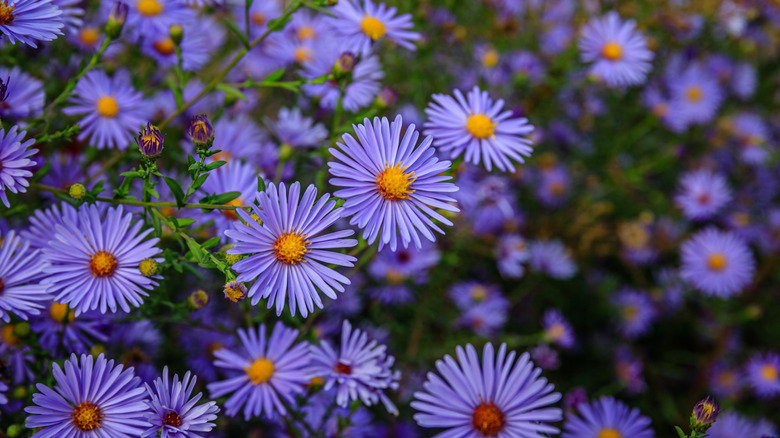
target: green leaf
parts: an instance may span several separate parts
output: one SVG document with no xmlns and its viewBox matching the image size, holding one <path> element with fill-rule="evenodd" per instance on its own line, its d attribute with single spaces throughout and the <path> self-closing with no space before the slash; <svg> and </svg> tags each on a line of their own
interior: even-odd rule
<svg viewBox="0 0 780 438">
<path fill-rule="evenodd" d="M 193 192 L 199 188 L 205 181 L 209 175 L 208 173 L 201 175 L 192 183 L 191 187 L 193 190 Z"/>
<path fill-rule="evenodd" d="M 219 205 L 226 204 L 233 200 L 237 198 L 241 195 L 241 192 L 235 191 L 229 192 L 224 193 L 211 197 L 211 201 L 210 203 Z"/>
<path fill-rule="evenodd" d="M 279 79 L 283 76 L 285 72 L 284 68 L 277 70 L 272 73 L 263 80 L 262 83 L 273 82 L 277 81 Z M 269 26 L 270 28 L 270 24 L 269 22 Z"/>
<path fill-rule="evenodd" d="M 176 220 L 177 224 L 178 227 L 183 228 L 188 227 L 196 222 L 196 220 L 195 219 L 187 218 L 173 218 Z"/>
<path fill-rule="evenodd" d="M 218 168 L 226 164 L 226 161 L 215 161 L 205 166 L 205 171 L 210 171 Z"/>
<path fill-rule="evenodd" d="M 264 192 L 266 189 L 266 187 L 264 179 L 259 175 L 258 174 L 257 181 L 258 181 L 257 186 L 257 191 L 260 192 Z"/>
<path fill-rule="evenodd" d="M 180 266 L 194 275 L 199 279 L 203 280 L 203 276 L 201 272 L 194 266 L 188 263 L 184 263 Z"/>
<path fill-rule="evenodd" d="M 201 247 L 204 249 L 208 249 L 217 246 L 220 242 L 221 238 L 219 237 L 213 237 L 202 244 Z"/>
<path fill-rule="evenodd" d="M 177 207 L 180 208 L 184 205 L 184 193 L 181 187 L 177 181 L 169 177 L 164 177 L 164 181 L 171 191 L 176 199 Z"/>
<path fill-rule="evenodd" d="M 152 187 L 147 187 L 147 192 L 157 200 L 161 199 L 160 198 L 160 196 L 156 189 L 155 189 Z"/>
<path fill-rule="evenodd" d="M 189 247 L 190 251 L 195 258 L 197 260 L 198 260 L 202 259 L 205 254 L 201 248 L 201 247 L 197 245 L 197 243 L 191 239 L 186 239 L 187 246 Z"/>
<path fill-rule="evenodd" d="M 231 32 L 238 37 L 244 47 L 248 47 L 248 42 L 246 37 L 243 32 L 232 20 L 228 19 L 229 20 L 225 20 L 225 23 Z"/>
<path fill-rule="evenodd" d="M 229 85 L 225 84 L 218 84 L 216 87 L 217 89 L 222 91 L 229 95 L 241 100 L 248 102 L 247 96 L 241 91 Z"/>
<path fill-rule="evenodd" d="M 47 174 L 52 165 L 52 161 L 46 161 L 42 167 L 34 174 L 30 181 L 34 183 L 38 181 L 44 176 Z"/>
<path fill-rule="evenodd" d="M 679 436 L 679 438 L 687 438 L 687 436 L 679 426 L 675 426 L 675 428 Z"/>
</svg>

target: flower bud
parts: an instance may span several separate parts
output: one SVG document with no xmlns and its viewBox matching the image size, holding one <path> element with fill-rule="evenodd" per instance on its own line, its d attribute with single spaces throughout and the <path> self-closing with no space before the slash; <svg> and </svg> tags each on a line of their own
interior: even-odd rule
<svg viewBox="0 0 780 438">
<path fill-rule="evenodd" d="M 148 122 L 146 128 L 142 129 L 137 138 L 139 149 L 143 156 L 148 160 L 152 160 L 158 157 L 163 152 L 163 145 L 165 137 L 156 126 L 155 126 Z"/>
<path fill-rule="evenodd" d="M 14 438 L 22 436 L 22 434 L 25 430 L 25 428 L 21 425 L 17 424 L 13 424 L 8 427 L 6 434 L 9 438 Z"/>
<path fill-rule="evenodd" d="M 200 289 L 191 293 L 187 300 L 188 306 L 193 310 L 198 310 L 203 308 L 208 304 L 209 298 L 207 292 L 201 289 Z"/>
<path fill-rule="evenodd" d="M 156 261 L 150 258 L 148 258 L 141 261 L 139 265 L 139 269 L 142 275 L 146 277 L 151 277 L 157 274 L 159 265 Z"/>
<path fill-rule="evenodd" d="M 126 20 L 129 9 L 128 5 L 120 1 L 114 2 L 114 4 L 109 14 L 107 23 L 105 29 L 106 35 L 111 39 L 115 39 L 119 37 Z"/>
<path fill-rule="evenodd" d="M 169 28 L 169 36 L 174 44 L 177 46 L 179 46 L 183 38 L 183 29 L 181 25 L 177 24 L 172 24 Z"/>
<path fill-rule="evenodd" d="M 21 322 L 17 324 L 16 324 L 14 328 L 13 332 L 15 335 L 23 337 L 28 335 L 30 332 L 30 327 L 29 323 L 25 322 Z"/>
<path fill-rule="evenodd" d="M 80 183 L 72 184 L 68 189 L 68 195 L 76 200 L 81 200 L 87 193 L 85 186 Z"/>
<path fill-rule="evenodd" d="M 354 68 L 357 61 L 356 55 L 351 52 L 343 52 L 339 57 L 333 66 L 332 71 L 335 76 L 340 77 L 346 74 L 351 72 Z"/>
<path fill-rule="evenodd" d="M 719 406 L 716 401 L 709 396 L 706 397 L 706 398 L 698 402 L 694 407 L 690 420 L 690 428 L 697 434 L 706 432 L 714 422 L 715 422 L 720 411 Z"/>
<path fill-rule="evenodd" d="M 223 290 L 226 298 L 233 303 L 238 303 L 244 300 L 245 296 L 246 298 L 247 288 L 243 284 L 236 281 L 232 281 L 223 286 Z"/>
<path fill-rule="evenodd" d="M 209 150 L 213 144 L 214 138 L 214 129 L 206 114 L 200 114 L 195 116 L 191 120 L 187 132 L 192 142 L 198 150 Z"/>
</svg>

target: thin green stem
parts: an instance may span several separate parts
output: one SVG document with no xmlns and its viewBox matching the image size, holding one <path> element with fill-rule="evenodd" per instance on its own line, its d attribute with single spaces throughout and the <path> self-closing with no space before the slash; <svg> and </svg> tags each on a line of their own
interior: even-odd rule
<svg viewBox="0 0 780 438">
<path fill-rule="evenodd" d="M 155 208 L 151 208 L 151 212 L 160 219 L 160 221 L 182 238 L 194 245 L 200 247 L 199 243 L 182 231 L 178 231 L 177 227 L 172 224 L 166 217 Z M 215 254 L 210 251 L 206 250 L 205 253 L 213 264 L 214 263 L 220 271 L 230 277 L 230 267 L 223 261 L 218 258 Z"/>
</svg>

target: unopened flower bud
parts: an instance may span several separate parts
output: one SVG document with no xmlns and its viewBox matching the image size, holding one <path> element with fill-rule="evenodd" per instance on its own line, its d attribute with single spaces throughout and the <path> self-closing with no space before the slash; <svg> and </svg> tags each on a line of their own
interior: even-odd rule
<svg viewBox="0 0 780 438">
<path fill-rule="evenodd" d="M 177 46 L 179 46 L 183 38 L 183 29 L 181 25 L 177 24 L 172 24 L 169 28 L 169 36 L 173 43 Z"/>
<path fill-rule="evenodd" d="M 68 189 L 68 195 L 74 199 L 81 200 L 87 193 L 85 186 L 80 183 L 72 184 Z"/>
<path fill-rule="evenodd" d="M 24 399 L 27 397 L 28 393 L 27 388 L 22 385 L 20 386 L 15 387 L 12 393 L 12 397 L 15 399 Z"/>
<path fill-rule="evenodd" d="M 90 349 L 90 355 L 97 357 L 98 356 L 105 353 L 106 351 L 105 347 L 101 344 L 94 344 Z"/>
<path fill-rule="evenodd" d="M 158 270 L 158 264 L 154 259 L 148 258 L 141 261 L 139 265 L 139 269 L 142 275 L 146 277 L 150 277 L 156 275 Z"/>
<path fill-rule="evenodd" d="M 22 425 L 17 424 L 13 424 L 8 427 L 6 434 L 9 438 L 13 438 L 21 436 L 25 429 Z"/>
<path fill-rule="evenodd" d="M 109 14 L 105 30 L 107 36 L 111 39 L 115 39 L 119 37 L 126 21 L 129 8 L 127 4 L 117 1 L 114 4 Z"/>
<path fill-rule="evenodd" d="M 214 138 L 214 129 L 206 114 L 199 114 L 191 118 L 187 132 L 193 144 L 200 150 L 209 150 L 213 144 Z"/>
<path fill-rule="evenodd" d="M 245 296 L 246 298 L 247 288 L 243 284 L 236 281 L 232 281 L 223 286 L 223 290 L 226 298 L 233 303 L 238 303 L 244 300 Z"/>
<path fill-rule="evenodd" d="M 189 307 L 193 310 L 198 310 L 203 308 L 208 304 L 209 298 L 207 292 L 201 289 L 200 289 L 191 293 L 187 300 Z"/>
<path fill-rule="evenodd" d="M 143 156 L 148 160 L 152 160 L 158 157 L 162 153 L 165 134 L 162 134 L 158 128 L 150 123 L 147 123 L 146 128 L 142 129 L 137 138 L 139 149 Z"/>
<path fill-rule="evenodd" d="M 706 432 L 714 422 L 715 422 L 720 411 L 719 406 L 716 401 L 709 396 L 706 397 L 706 398 L 698 402 L 694 407 L 690 420 L 690 427 L 697 434 Z"/>
<path fill-rule="evenodd" d="M 335 63 L 332 69 L 334 75 L 339 77 L 351 72 L 354 69 L 357 59 L 355 54 L 351 52 L 344 52 L 339 57 Z"/>
<path fill-rule="evenodd" d="M 17 324 L 16 324 L 14 328 L 13 332 L 15 335 L 23 337 L 28 335 L 30 332 L 30 327 L 29 323 L 25 322 L 21 322 Z"/>
</svg>

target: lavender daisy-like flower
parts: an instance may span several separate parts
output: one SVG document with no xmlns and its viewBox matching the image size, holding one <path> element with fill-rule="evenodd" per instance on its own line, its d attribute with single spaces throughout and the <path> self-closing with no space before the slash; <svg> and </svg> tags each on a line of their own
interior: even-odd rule
<svg viewBox="0 0 780 438">
<path fill-rule="evenodd" d="M 503 437 L 516 436 L 539 437 L 558 433 L 559 429 L 549 424 L 562 420 L 562 409 L 549 406 L 561 399 L 561 394 L 554 391 L 554 385 L 547 382 L 546 378 L 540 377 L 541 369 L 535 367 L 528 353 L 523 353 L 515 362 L 516 352 L 512 351 L 507 354 L 506 344 L 500 345 L 497 355 L 491 342 L 484 346 L 481 363 L 474 347 L 469 343 L 465 349 L 459 345 L 456 350 L 457 362 L 449 355 L 435 363 L 440 375 L 429 373 L 423 391 L 415 393 L 411 406 L 418 411 L 413 417 L 421 427 L 448 428 L 445 432 L 440 433 L 435 437 Z"/>
<path fill-rule="evenodd" d="M 411 30 L 413 26 L 411 14 L 397 15 L 397 8 L 393 7 L 388 8 L 384 3 L 375 3 L 371 0 L 363 0 L 361 5 L 358 0 L 345 0 L 339 2 L 332 10 L 335 16 L 330 23 L 334 31 L 344 38 L 345 49 L 367 55 L 371 50 L 373 42 L 383 38 L 386 38 L 409 50 L 416 50 L 413 42 L 420 39 L 420 34 Z"/>
<path fill-rule="evenodd" d="M 39 335 L 39 341 L 42 347 L 56 354 L 62 349 L 66 352 L 74 352 L 78 354 L 86 354 L 93 344 L 93 340 L 104 343 L 110 340 L 104 330 L 106 324 L 103 315 L 97 312 L 88 312 L 76 317 L 75 312 L 66 304 L 52 302 L 47 313 L 31 321 L 30 328 Z"/>
<path fill-rule="evenodd" d="M 311 346 L 312 365 L 310 370 L 315 377 L 323 377 L 325 381 L 325 391 L 335 387 L 337 392 L 336 401 L 338 406 L 347 407 L 349 402 L 358 400 L 369 406 L 381 401 L 391 414 L 397 414 L 398 410 L 384 392 L 388 389 L 397 389 L 400 372 L 390 370 L 395 361 L 394 357 L 387 354 L 387 348 L 374 340 L 369 341 L 367 333 L 358 329 L 353 329 L 349 321 L 344 320 L 342 325 L 341 344 L 338 353 L 327 341 L 322 340 L 319 346 Z"/>
<path fill-rule="evenodd" d="M 40 114 L 43 108 L 45 98 L 42 81 L 41 81 L 26 73 L 16 66 L 10 69 L 0 67 L 0 82 L 2 82 L 6 90 L 5 95 L 0 91 L 0 117 L 7 118 L 15 118 L 22 119 L 31 116 L 36 116 Z"/>
<path fill-rule="evenodd" d="M 711 217 L 731 201 L 732 197 L 730 188 L 722 175 L 706 170 L 700 170 L 683 174 L 680 180 L 680 186 L 675 197 L 675 202 L 687 218 L 697 220 L 707 219 Z"/>
<path fill-rule="evenodd" d="M 566 279 L 572 277 L 577 271 L 577 267 L 572 259 L 570 251 L 559 240 L 543 241 L 534 241 L 529 244 L 530 258 L 529 264 L 532 270 L 545 273 L 551 277 L 559 279 Z"/>
<path fill-rule="evenodd" d="M 292 109 L 282 108 L 279 112 L 277 121 L 266 119 L 265 121 L 270 130 L 281 144 L 286 144 L 293 147 L 318 147 L 328 136 L 328 130 L 320 123 L 314 123 L 313 119 L 302 116 L 300 109 L 296 108 Z"/>
<path fill-rule="evenodd" d="M 280 322 L 276 322 L 269 340 L 266 336 L 266 326 L 262 323 L 258 329 L 237 330 L 246 354 L 239 354 L 227 349 L 221 349 L 214 352 L 216 359 L 214 363 L 216 367 L 229 370 L 234 376 L 224 381 L 209 383 L 207 387 L 213 399 L 232 393 L 224 405 L 228 416 L 234 416 L 243 407 L 244 418 L 248 420 L 254 416 L 272 417 L 275 411 L 284 416 L 287 412 L 280 397 L 293 404 L 295 395 L 304 392 L 304 385 L 309 382 L 308 369 L 310 358 L 308 342 L 295 343 L 298 331 L 286 327 Z"/>
<path fill-rule="evenodd" d="M 144 38 L 154 38 L 160 35 L 168 34 L 170 26 L 176 24 L 181 25 L 190 21 L 195 15 L 195 10 L 187 6 L 186 3 L 178 0 L 132 0 L 128 1 L 129 11 L 127 18 L 126 26 L 131 30 L 130 35 L 134 40 L 138 41 Z M 105 6 L 111 5 L 109 1 Z"/>
<path fill-rule="evenodd" d="M 54 235 L 57 224 L 64 225 L 63 218 L 67 217 L 76 224 L 78 220 L 77 210 L 69 204 L 63 202 L 59 205 L 55 204 L 45 210 L 41 209 L 35 211 L 28 219 L 30 224 L 28 228 L 20 232 L 20 236 L 30 243 L 31 247 L 38 249 L 46 247 Z"/>
<path fill-rule="evenodd" d="M 518 234 L 509 234 L 501 237 L 497 243 L 495 250 L 495 257 L 496 255 L 498 269 L 502 276 L 508 278 L 518 278 L 522 277 L 525 271 L 523 264 L 529 261 L 530 254 L 526 240 Z"/>
<path fill-rule="evenodd" d="M 421 247 L 420 233 L 431 242 L 436 240 L 430 229 L 445 234 L 430 218 L 449 226 L 453 223 L 433 208 L 459 213 L 458 208 L 448 203 L 456 201 L 445 194 L 459 190 L 453 183 L 445 182 L 453 178 L 441 174 L 451 168 L 451 161 L 438 161 L 432 146 L 432 137 L 427 137 L 417 146 L 419 135 L 413 124 L 408 127 L 402 140 L 400 136 L 403 124 L 400 114 L 391 124 L 387 118 L 374 118 L 373 124 L 367 117 L 362 125 L 353 125 L 358 140 L 348 133 L 342 136 L 344 143 L 336 143 L 340 149 L 331 148 L 330 153 L 340 162 L 328 162 L 328 168 L 333 177 L 329 182 L 335 186 L 347 188 L 335 192 L 335 196 L 344 198 L 345 215 L 354 215 L 349 223 L 365 230 L 363 236 L 371 244 L 379 237 L 379 250 L 387 243 L 394 252 L 398 246 L 398 233 L 405 248 L 413 240 L 417 248 Z"/>
<path fill-rule="evenodd" d="M 652 438 L 656 435 L 650 427 L 650 419 L 642 415 L 638 409 L 633 409 L 621 402 L 611 397 L 604 396 L 589 404 L 581 403 L 577 409 L 580 416 L 573 414 L 567 417 L 562 438 L 617 438 L 621 437 L 642 438 Z"/>
<path fill-rule="evenodd" d="M 30 315 L 39 315 L 41 309 L 45 308 L 45 304 L 51 297 L 48 292 L 48 285 L 39 284 L 39 280 L 42 275 L 42 269 L 41 264 L 37 262 L 40 255 L 38 250 L 30 249 L 30 244 L 17 236 L 13 230 L 4 235 L 0 231 L 0 318 L 7 323 L 11 320 L 9 312 L 26 321 Z"/>
<path fill-rule="evenodd" d="M 36 162 L 29 160 L 31 156 L 39 151 L 36 149 L 27 149 L 34 144 L 35 140 L 31 139 L 23 141 L 27 131 L 18 131 L 18 126 L 13 126 L 6 131 L 0 127 L 0 200 L 7 207 L 11 207 L 6 193 L 25 193 L 26 189 L 29 185 L 28 178 L 32 177 L 32 173 L 29 169 L 36 165 Z"/>
<path fill-rule="evenodd" d="M 647 293 L 640 291 L 628 289 L 624 289 L 614 294 L 611 300 L 612 304 L 617 307 L 620 316 L 619 325 L 620 331 L 626 336 L 630 338 L 635 338 L 647 332 L 656 316 L 655 306 L 652 300 Z"/>
<path fill-rule="evenodd" d="M 110 148 L 126 149 L 133 139 L 135 134 L 146 122 L 146 112 L 143 106 L 143 98 L 141 94 L 135 91 L 126 72 L 121 72 L 111 79 L 103 71 L 90 71 L 77 84 L 74 91 L 75 96 L 68 101 L 75 105 L 63 109 L 64 114 L 73 115 L 86 114 L 79 122 L 82 131 L 77 138 L 81 141 L 88 139 L 91 145 L 99 149 Z"/>
<path fill-rule="evenodd" d="M 97 207 L 85 204 L 78 210 L 78 224 L 67 217 L 63 218 L 63 225 L 57 225 L 53 238 L 43 250 L 45 265 L 44 272 L 49 275 L 42 281 L 52 284 L 51 292 L 56 295 L 55 300 L 63 304 L 69 304 L 76 312 L 76 316 L 89 310 L 100 309 L 100 313 L 116 312 L 118 307 L 129 313 L 132 306 L 140 306 L 149 289 L 158 284 L 151 278 L 142 275 L 138 265 L 143 261 L 150 258 L 159 263 L 163 259 L 154 257 L 162 251 L 155 246 L 159 238 L 143 240 L 153 229 L 142 230 L 143 222 L 139 221 L 131 226 L 132 214 L 125 214 L 122 206 L 108 209 L 104 216 Z"/>
<path fill-rule="evenodd" d="M 723 232 L 713 228 L 709 228 L 696 234 L 681 245 L 681 278 L 705 294 L 721 297 L 729 297 L 739 292 L 751 282 L 755 268 L 755 261 L 749 248 L 742 238 L 735 234 L 727 231 Z"/>
<path fill-rule="evenodd" d="M 589 73 L 604 81 L 609 87 L 617 87 L 642 84 L 645 80 L 647 75 L 651 68 L 651 62 L 654 56 L 648 48 L 646 37 L 636 30 L 636 22 L 632 20 L 622 21 L 616 11 L 610 11 L 606 16 L 598 18 L 592 18 L 583 29 L 579 44 L 582 62 L 592 62 Z"/>
<path fill-rule="evenodd" d="M 322 308 L 322 302 L 318 290 L 333 300 L 337 298 L 336 291 L 344 292 L 343 284 L 350 284 L 350 280 L 325 264 L 351 267 L 357 258 L 329 250 L 356 246 L 358 241 L 345 238 L 353 234 L 354 230 L 345 230 L 319 235 L 343 216 L 343 209 L 335 208 L 335 201 L 328 201 L 330 197 L 327 193 L 317 201 L 317 188 L 311 184 L 301 199 L 300 184 L 296 182 L 290 186 L 289 193 L 284 183 L 278 186 L 272 183 L 265 191 L 257 195 L 258 205 L 253 205 L 252 210 L 256 218 L 241 209 L 235 210 L 246 224 L 236 223 L 233 230 L 226 231 L 225 235 L 237 242 L 228 254 L 252 254 L 233 265 L 233 269 L 239 273 L 237 280 L 243 282 L 255 281 L 248 293 L 254 306 L 262 299 L 268 299 L 268 309 L 275 304 L 277 315 L 281 315 L 288 298 L 290 312 L 294 316 L 297 309 L 304 318 L 316 307 Z"/>
<path fill-rule="evenodd" d="M 512 161 L 524 163 L 524 156 L 530 156 L 532 149 L 530 139 L 524 138 L 535 129 L 526 118 L 512 118 L 512 111 L 502 111 L 504 107 L 504 100 L 493 101 L 486 91 L 482 91 L 476 86 L 465 96 L 456 88 L 453 93 L 455 97 L 442 94 L 433 94 L 431 104 L 424 110 L 429 119 L 424 125 L 425 135 L 434 136 L 434 144 L 438 149 L 454 158 L 464 155 L 464 161 L 477 165 L 482 161 L 489 172 L 494 165 L 502 171 L 515 171 Z"/>
<path fill-rule="evenodd" d="M 671 115 L 680 119 L 682 125 L 707 123 L 714 118 L 721 103 L 724 98 L 724 94 L 717 80 L 713 75 L 698 64 L 693 64 L 681 72 L 674 75 L 669 81 L 669 86 L 671 90 L 671 97 L 669 110 Z"/>
<path fill-rule="evenodd" d="M 37 384 L 38 393 L 33 394 L 32 402 L 36 406 L 29 406 L 24 409 L 29 415 L 27 419 L 26 428 L 42 428 L 35 433 L 36 437 L 45 438 L 80 437 L 85 438 L 109 437 L 126 438 L 140 435 L 148 424 L 145 418 L 148 409 L 145 390 L 140 384 L 140 379 L 134 375 L 133 368 L 123 369 L 123 365 L 114 366 L 114 360 L 107 360 L 102 353 L 96 359 L 90 355 L 81 355 L 80 361 L 74 353 L 64 364 L 64 372 L 57 363 L 53 363 L 53 374 L 57 385 L 52 389 L 42 384 Z"/>
<path fill-rule="evenodd" d="M 61 10 L 49 0 L 0 0 L 0 34 L 5 36 L 13 45 L 18 41 L 35 48 L 38 41 L 51 41 L 63 34 L 62 29 L 64 25 Z"/>
<path fill-rule="evenodd" d="M 168 379 L 168 366 L 163 369 L 163 376 L 154 380 L 154 389 L 147 384 L 146 389 L 149 395 L 151 412 L 147 414 L 147 419 L 151 425 L 141 436 L 143 437 L 156 436 L 163 438 L 202 438 L 201 433 L 207 433 L 216 426 L 212 421 L 216 420 L 219 409 L 213 400 L 200 405 L 196 405 L 202 396 L 202 392 L 192 397 L 197 378 L 188 371 L 180 381 L 178 375 L 174 375 L 173 382 Z"/>
<path fill-rule="evenodd" d="M 564 348 L 570 348 L 574 346 L 575 338 L 572 327 L 562 314 L 559 309 L 549 309 L 544 314 L 543 319 L 544 335 L 546 339 L 559 345 Z"/>
<path fill-rule="evenodd" d="M 764 355 L 757 354 L 752 357 L 745 367 L 746 371 L 746 378 L 756 395 L 762 398 L 769 398 L 777 396 L 780 392 L 780 355 L 774 352 L 769 352 Z"/>
</svg>

